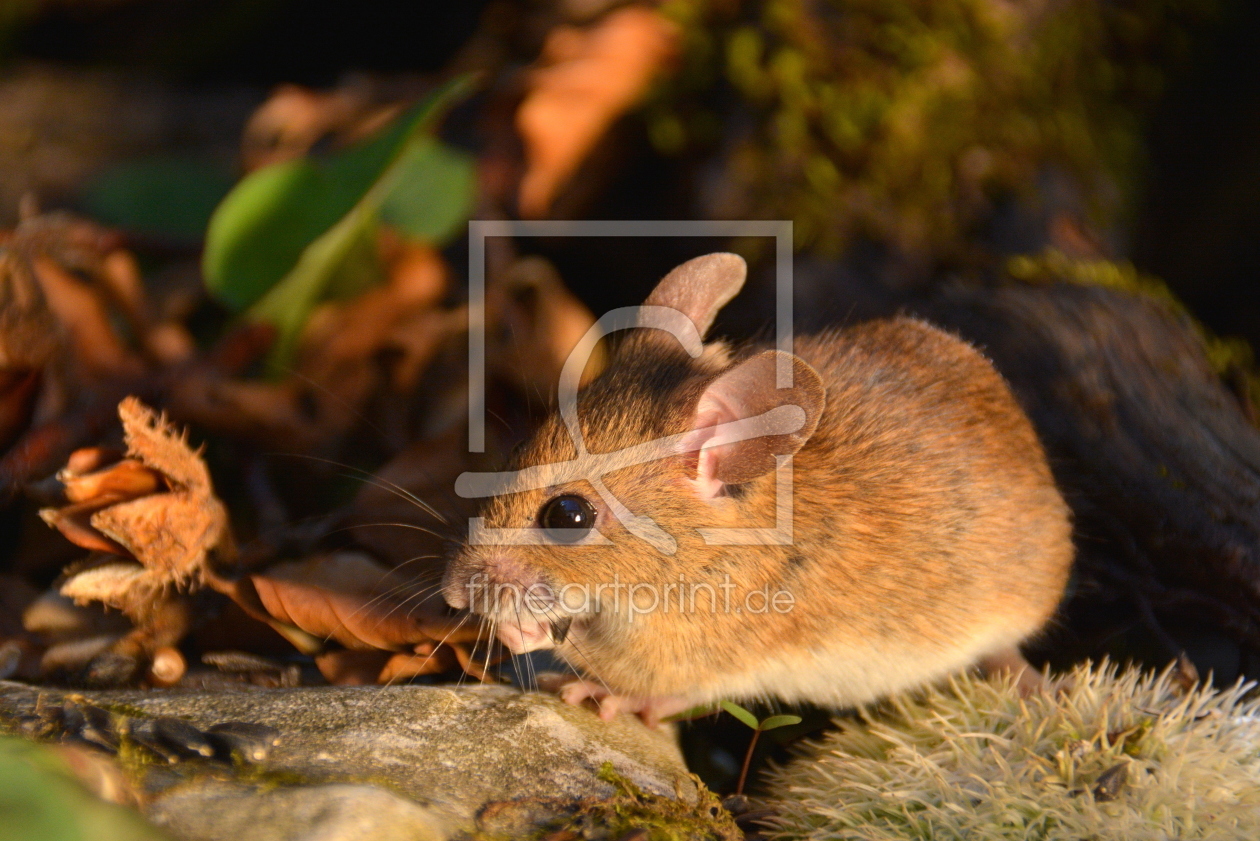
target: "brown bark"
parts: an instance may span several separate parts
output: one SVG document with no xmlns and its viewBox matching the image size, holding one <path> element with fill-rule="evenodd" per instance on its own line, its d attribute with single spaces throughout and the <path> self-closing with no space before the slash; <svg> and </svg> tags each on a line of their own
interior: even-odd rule
<svg viewBox="0 0 1260 841">
<path fill-rule="evenodd" d="M 1228 681 L 1243 673 L 1260 676 L 1260 432 L 1248 420 L 1242 404 L 1214 372 L 1193 324 L 1161 302 L 1109 289 L 1067 284 L 946 291 L 919 312 L 980 345 L 1011 383 L 1040 432 L 1061 487 L 1075 514 L 1079 557 L 1073 585 L 1056 624 L 1031 652 L 1058 663 L 1105 653 L 1161 665 L 1185 649 L 1203 673 L 1213 670 L 1218 681 Z"/>
</svg>

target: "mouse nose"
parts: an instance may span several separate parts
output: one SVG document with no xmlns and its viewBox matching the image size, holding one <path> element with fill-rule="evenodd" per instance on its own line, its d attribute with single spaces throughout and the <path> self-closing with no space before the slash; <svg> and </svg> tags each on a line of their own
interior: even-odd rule
<svg viewBox="0 0 1260 841">
<path fill-rule="evenodd" d="M 470 597 L 468 589 L 468 580 L 471 572 L 461 556 L 450 561 L 445 571 L 441 585 L 441 591 L 448 605 L 455 609 L 468 609 L 470 602 Z"/>
<path fill-rule="evenodd" d="M 452 580 L 449 572 L 442 586 L 442 592 L 446 602 L 452 609 L 468 609 L 470 602 L 469 595 L 465 586 L 457 582 Z"/>
<path fill-rule="evenodd" d="M 510 554 L 495 553 L 475 558 L 460 556 L 449 567 L 443 583 L 443 595 L 450 606 L 457 609 L 469 609 L 475 613 L 510 616 L 522 612 L 533 614 L 547 611 L 556 605 L 555 595 L 540 573 Z"/>
</svg>

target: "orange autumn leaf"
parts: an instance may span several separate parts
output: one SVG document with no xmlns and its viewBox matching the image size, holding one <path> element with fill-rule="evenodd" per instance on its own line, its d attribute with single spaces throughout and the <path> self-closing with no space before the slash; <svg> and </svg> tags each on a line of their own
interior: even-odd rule
<svg viewBox="0 0 1260 841">
<path fill-rule="evenodd" d="M 628 6 L 612 12 L 588 29 L 560 25 L 549 34 L 537 69 L 531 75 L 529 92 L 516 112 L 516 126 L 525 144 L 527 168 L 519 189 L 518 205 L 522 217 L 545 216 L 557 193 L 616 119 L 640 101 L 662 66 L 676 53 L 678 36 L 675 26 L 656 10 L 640 6 Z"/>
<path fill-rule="evenodd" d="M 347 553 L 311 559 L 305 562 L 278 565 L 250 578 L 261 604 L 272 619 L 320 639 L 333 640 L 350 649 L 394 651 L 432 642 L 466 642 L 478 639 L 478 629 L 473 623 L 444 615 L 437 598 L 431 595 L 426 599 L 391 575 L 390 571 L 358 555 Z"/>
</svg>

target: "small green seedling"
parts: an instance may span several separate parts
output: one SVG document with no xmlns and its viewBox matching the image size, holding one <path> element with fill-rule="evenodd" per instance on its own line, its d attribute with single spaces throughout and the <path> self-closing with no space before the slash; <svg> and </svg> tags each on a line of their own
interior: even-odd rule
<svg viewBox="0 0 1260 841">
<path fill-rule="evenodd" d="M 737 704 L 725 700 L 720 702 L 721 708 L 754 731 L 744 758 L 735 793 L 742 794 L 753 754 L 761 732 L 801 723 L 802 719 L 800 716 L 784 714 L 770 716 L 760 721 L 752 712 Z"/>
<path fill-rule="evenodd" d="M 709 704 L 693 707 L 682 712 L 663 718 L 662 721 L 666 723 L 673 723 L 685 721 L 692 721 L 712 716 L 721 712 L 720 708 L 714 706 Z"/>
</svg>

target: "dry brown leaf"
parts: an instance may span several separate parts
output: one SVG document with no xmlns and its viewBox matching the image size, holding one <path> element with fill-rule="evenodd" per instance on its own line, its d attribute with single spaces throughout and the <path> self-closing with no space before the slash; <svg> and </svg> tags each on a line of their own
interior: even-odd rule
<svg viewBox="0 0 1260 841">
<path fill-rule="evenodd" d="M 526 394 L 555 394 L 563 365 L 571 352 L 596 320 L 590 310 L 569 291 L 552 265 L 541 257 L 525 257 L 514 262 L 501 279 L 497 279 L 487 290 L 487 307 L 490 318 L 498 329 L 488 331 L 487 350 L 488 363 Z M 583 371 L 581 382 L 587 382 L 602 370 L 606 361 L 606 350 L 602 342 L 596 346 Z"/>
<path fill-rule="evenodd" d="M 57 324 L 24 260 L 11 249 L 0 250 L 0 370 L 17 372 L 43 369 L 58 347 Z"/>
<path fill-rule="evenodd" d="M 447 290 L 449 270 L 437 251 L 427 246 L 406 245 L 391 235 L 381 238 L 382 257 L 390 267 L 388 283 L 370 289 L 349 300 L 325 303 L 315 310 L 304 328 L 293 376 L 279 382 L 225 378 L 212 369 L 173 382 L 170 403 L 173 411 L 219 432 L 290 452 L 308 452 L 325 446 L 364 421 L 366 404 L 376 399 L 414 402 L 417 382 L 440 348 L 465 327 L 464 313 L 436 306 Z"/>
<path fill-rule="evenodd" d="M 315 311 L 304 330 L 296 366 L 301 380 L 319 383 L 320 416 L 330 419 L 328 432 L 339 432 L 358 420 L 357 410 L 382 384 L 381 357 L 397 358 L 399 350 L 412 358 L 402 360 L 405 366 L 413 369 L 427 366 L 445 334 L 443 320 L 437 306 L 448 285 L 446 265 L 437 249 L 421 245 L 405 247 L 396 243 L 385 245 L 393 253 L 388 283 L 368 290 L 348 301 L 324 304 Z M 402 326 L 415 335 L 398 347 L 392 342 Z M 416 323 L 426 315 L 434 318 Z"/>
<path fill-rule="evenodd" d="M 66 498 L 73 503 L 84 502 L 106 496 L 130 499 L 154 493 L 162 487 L 161 474 L 134 459 L 122 459 L 107 469 L 81 473 L 72 472 L 68 467 L 57 475 L 63 485 Z"/>
<path fill-rule="evenodd" d="M 174 320 L 156 323 L 133 256 L 119 247 L 120 236 L 91 222 L 63 213 L 28 216 L 11 232 L 0 232 L 0 385 L 15 376 L 26 395 L 5 395 L 0 410 L 0 437 L 10 439 L 0 462 L 0 487 L 11 491 L 45 474 L 71 450 L 98 437 L 122 394 L 155 393 L 164 387 L 164 378 L 183 379 L 169 368 L 187 360 L 194 350 L 189 333 Z M 5 429 L 5 419 L 18 419 Z"/>
<path fill-rule="evenodd" d="M 424 599 L 384 568 L 354 553 L 342 553 L 332 556 L 323 556 L 306 562 L 277 565 L 264 574 L 250 576 L 263 608 L 275 621 L 298 628 L 314 637 L 333 640 L 353 650 L 397 650 L 448 637 L 453 641 L 469 641 L 469 635 L 457 620 L 445 617 L 440 597 L 432 595 Z M 478 636 L 474 627 L 471 638 Z"/>
<path fill-rule="evenodd" d="M 143 364 L 123 343 L 115 330 L 105 303 L 92 286 L 78 279 L 48 256 L 38 255 L 32 259 L 32 265 L 49 309 L 69 337 L 78 360 L 90 375 L 107 377 L 137 376 L 143 372 Z"/>
<path fill-rule="evenodd" d="M 386 266 L 390 286 L 398 290 L 397 295 L 399 300 L 415 307 L 430 307 L 438 305 L 445 296 L 449 285 L 449 270 L 439 251 L 431 245 L 402 237 L 385 227 L 378 236 L 380 256 Z"/>
<path fill-rule="evenodd" d="M 172 488 L 203 497 L 213 497 L 209 473 L 198 451 L 194 451 L 188 446 L 186 432 L 179 431 L 163 416 L 157 414 L 135 397 L 129 397 L 121 401 L 118 408 L 123 427 L 128 456 L 139 459 L 143 464 L 156 470 L 164 476 Z"/>
<path fill-rule="evenodd" d="M 247 123 L 242 140 L 242 161 L 246 171 L 306 155 L 314 145 L 326 136 L 332 135 L 341 143 L 351 142 L 369 135 L 393 119 L 401 108 L 396 105 L 377 105 L 372 102 L 372 92 L 368 86 L 351 82 L 330 91 L 319 91 L 293 84 L 285 84 L 276 88 L 266 102 L 256 110 Z"/>
<path fill-rule="evenodd" d="M 438 674 L 459 667 L 460 659 L 455 652 L 459 646 L 436 646 L 431 644 L 422 651 L 393 653 L 382 651 L 333 650 L 316 656 L 315 661 L 323 677 L 333 685 L 356 685 L 389 684 L 420 676 Z M 468 672 L 478 678 L 476 672 Z"/>
<path fill-rule="evenodd" d="M 68 458 L 66 465 L 60 473 L 68 477 L 75 477 L 98 471 L 104 467 L 119 461 L 123 458 L 123 452 L 110 447 L 93 446 L 82 448 L 73 452 Z"/>
<path fill-rule="evenodd" d="M 187 361 L 195 354 L 195 344 L 190 334 L 184 326 L 174 321 L 155 322 L 150 311 L 150 305 L 136 259 L 130 252 L 120 249 L 105 255 L 101 261 L 99 276 L 102 286 L 125 317 L 132 331 L 137 337 L 147 355 L 153 360 L 163 365 L 170 365 Z"/>
<path fill-rule="evenodd" d="M 93 527 L 122 545 L 165 585 L 182 586 L 200 581 L 208 553 L 220 545 L 227 528 L 226 513 L 217 499 L 181 491 L 153 495 L 107 507 L 91 516 Z"/>
<path fill-rule="evenodd" d="M 336 649 L 317 654 L 314 659 L 321 674 L 331 685 L 371 685 L 378 682 L 378 676 L 384 666 L 394 655 L 386 651 L 360 651 L 344 649 Z"/>
<path fill-rule="evenodd" d="M 544 217 L 557 193 L 613 122 L 640 100 L 663 65 L 677 52 L 678 29 L 656 9 L 634 5 L 615 10 L 589 28 L 559 26 L 549 34 L 537 69 L 530 77 L 530 90 L 516 113 L 516 125 L 526 148 L 527 168 L 519 189 L 518 205 L 522 217 Z"/>
<path fill-rule="evenodd" d="M 147 372 L 146 357 L 163 363 L 182 360 L 193 350 L 188 334 L 177 324 L 153 325 L 150 306 L 134 256 L 118 247 L 118 235 L 94 223 L 61 212 L 27 217 L 11 232 L 4 232 L 0 254 L 0 368 L 45 368 L 53 364 L 69 369 L 67 387 L 95 388 L 98 378 L 131 378 Z M 119 319 L 129 327 L 129 338 L 117 329 Z M 160 325 L 161 335 L 152 334 Z"/>
<path fill-rule="evenodd" d="M 443 646 L 431 651 L 400 653 L 394 654 L 379 671 L 375 681 L 382 684 L 389 684 L 415 677 L 440 673 L 459 666 L 459 658 L 455 653 L 455 646 Z"/>
<path fill-rule="evenodd" d="M 323 676 L 331 683 L 349 685 L 392 682 L 424 674 L 433 674 L 461 666 L 470 674 L 483 680 L 487 664 L 474 661 L 468 648 L 491 647 L 480 626 L 464 616 L 450 616 L 438 594 L 419 580 L 410 580 L 359 553 L 348 552 L 275 565 L 264 574 L 250 575 L 248 592 L 239 587 L 227 592 L 246 610 L 270 622 L 275 629 L 314 641 L 337 642 L 346 649 L 321 650 L 309 647 Z"/>
<path fill-rule="evenodd" d="M 57 509 L 49 508 L 40 510 L 39 514 L 46 523 L 56 529 L 67 539 L 76 545 L 90 551 L 122 556 L 126 555 L 126 548 L 108 537 L 92 526 L 91 517 L 99 510 L 120 500 L 117 496 L 106 496 L 80 502 Z"/>
<path fill-rule="evenodd" d="M 241 158 L 247 172 L 260 167 L 304 156 L 316 142 L 337 127 L 344 124 L 361 106 L 351 90 L 321 92 L 293 84 L 285 84 L 276 88 L 269 97 L 250 117 L 243 132 Z"/>
<path fill-rule="evenodd" d="M 390 359 L 390 385 L 394 393 L 400 395 L 412 394 L 421 378 L 450 342 L 465 333 L 467 322 L 467 307 L 449 309 L 433 308 L 414 312 L 398 320 L 384 342 L 382 349 Z"/>
<path fill-rule="evenodd" d="M 317 638 L 335 641 L 353 650 L 383 650 L 395 648 L 409 637 L 428 638 L 404 615 L 393 611 L 384 616 L 371 611 L 367 600 L 362 595 L 339 593 L 305 583 L 258 575 L 250 577 L 264 607 L 276 621 L 296 627 Z"/>
<path fill-rule="evenodd" d="M 303 408 L 309 405 L 310 384 L 295 380 L 276 383 L 257 380 L 225 379 L 213 372 L 200 372 L 172 384 L 171 407 L 182 417 L 196 418 L 200 425 L 212 428 L 221 434 L 257 442 L 269 447 L 279 447 L 288 452 L 313 450 L 329 438 L 317 419 Z"/>
<path fill-rule="evenodd" d="M 377 562 L 361 552 L 347 551 L 313 556 L 304 560 L 282 562 L 270 566 L 267 571 L 268 577 L 306 584 L 345 593 L 370 594 L 392 589 L 406 584 L 402 578 L 396 576 L 393 570 Z"/>
<path fill-rule="evenodd" d="M 141 329 L 149 320 L 148 302 L 138 264 L 134 256 L 126 250 L 118 249 L 107 254 L 102 258 L 100 275 L 103 287 L 109 292 L 114 302 L 122 312 L 134 329 Z"/>
<path fill-rule="evenodd" d="M 502 651 L 496 655 L 488 657 L 484 662 L 479 662 L 473 659 L 477 644 L 473 644 L 471 652 L 466 645 L 451 645 L 450 648 L 461 668 L 468 674 L 484 682 L 492 682 L 496 679 L 489 673 L 488 669 L 504 660 L 511 655 Z"/>
</svg>

